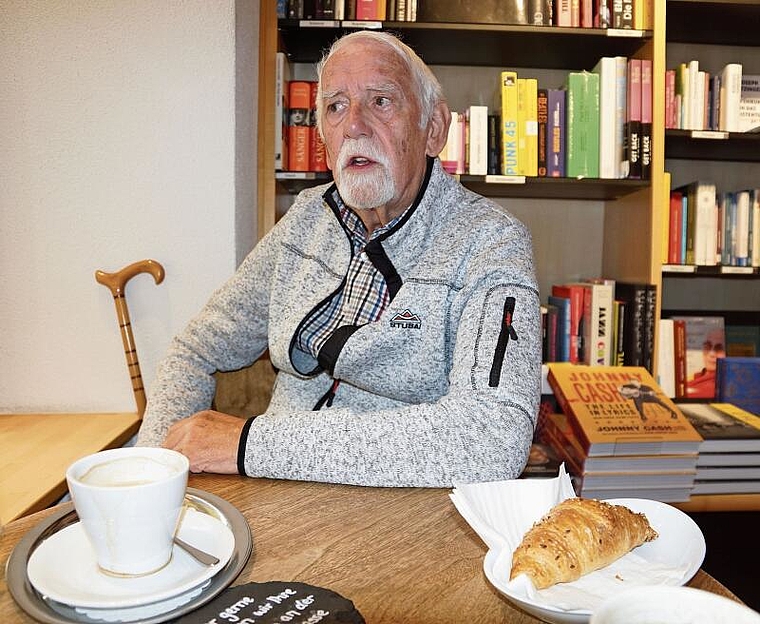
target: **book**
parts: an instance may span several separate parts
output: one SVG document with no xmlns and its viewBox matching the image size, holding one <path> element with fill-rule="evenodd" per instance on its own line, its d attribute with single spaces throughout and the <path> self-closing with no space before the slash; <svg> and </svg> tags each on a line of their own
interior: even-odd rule
<svg viewBox="0 0 760 624">
<path fill-rule="evenodd" d="M 555 7 L 556 5 L 554 25 L 561 27 L 573 27 L 572 18 L 572 13 L 571 0 L 556 0 Z"/>
<path fill-rule="evenodd" d="M 717 360 L 715 394 L 717 401 L 731 403 L 753 414 L 760 414 L 760 357 L 726 357 Z"/>
<path fill-rule="evenodd" d="M 488 115 L 488 135 L 487 174 L 492 175 L 498 175 L 501 171 L 501 116 L 497 113 L 492 113 Z"/>
<path fill-rule="evenodd" d="M 548 105 L 547 138 L 548 147 L 547 152 L 547 177 L 565 177 L 566 173 L 565 161 L 566 133 L 566 92 L 561 89 L 548 89 Z"/>
<path fill-rule="evenodd" d="M 625 94 L 626 82 L 627 60 L 624 56 L 616 57 L 601 57 L 592 71 L 599 76 L 599 177 L 610 179 L 626 177 L 622 174 L 624 157 L 623 144 L 623 137 L 626 105 Z"/>
<path fill-rule="evenodd" d="M 537 109 L 538 83 L 536 78 L 518 78 L 518 175 L 537 177 L 538 149 L 538 114 Z"/>
<path fill-rule="evenodd" d="M 627 84 L 627 111 L 625 131 L 627 159 L 629 168 L 629 178 L 640 179 L 642 174 L 641 159 L 641 59 L 629 59 L 628 63 Z"/>
<path fill-rule="evenodd" d="M 288 85 L 290 81 L 290 65 L 285 53 L 278 52 L 276 56 L 275 73 L 275 107 L 274 111 L 275 127 L 274 146 L 275 170 L 285 170 L 288 166 L 288 136 L 289 90 Z"/>
<path fill-rule="evenodd" d="M 558 328 L 557 332 L 558 348 L 557 357 L 556 361 L 565 362 L 570 361 L 571 312 L 571 303 L 570 298 L 550 295 L 547 302 L 557 308 L 557 322 Z"/>
<path fill-rule="evenodd" d="M 673 316 L 674 319 L 683 321 L 685 326 L 686 352 L 686 394 L 687 398 L 712 399 L 716 398 L 716 377 L 718 360 L 725 356 L 725 333 L 723 317 L 713 316 Z M 729 399 L 722 402 L 731 402 Z"/>
<path fill-rule="evenodd" d="M 467 110 L 468 136 L 468 170 L 471 175 L 486 175 L 488 172 L 488 107 L 480 105 L 470 105 Z"/>
<path fill-rule="evenodd" d="M 697 459 L 697 467 L 704 466 L 714 466 L 718 467 L 731 466 L 760 466 L 760 453 L 748 452 L 729 452 L 725 453 L 715 452 L 710 453 L 701 453 Z"/>
<path fill-rule="evenodd" d="M 549 363 L 547 380 L 554 393 L 560 407 L 567 417 L 583 447 L 586 455 L 615 455 L 696 453 L 703 440 L 670 398 L 666 397 L 649 372 L 643 367 L 591 366 Z"/>
<path fill-rule="evenodd" d="M 614 283 L 603 280 L 587 280 L 591 283 L 583 283 L 584 292 L 583 311 L 584 324 L 583 329 L 584 356 L 582 361 L 586 364 L 608 366 L 612 365 L 612 323 L 614 288 Z"/>
<path fill-rule="evenodd" d="M 290 81 L 289 86 L 289 110 L 288 143 L 289 147 L 288 166 L 288 171 L 309 171 L 309 127 L 311 92 L 311 85 L 309 81 Z"/>
<path fill-rule="evenodd" d="M 641 283 L 625 282 L 617 281 L 615 287 L 615 299 L 625 302 L 624 329 L 623 339 L 624 359 L 625 365 L 634 366 L 643 366 L 645 361 L 646 339 L 645 335 L 647 304 L 647 284 Z"/>
<path fill-rule="evenodd" d="M 720 112 L 719 129 L 723 131 L 734 132 L 739 132 L 741 127 L 740 123 L 739 114 L 741 98 L 741 90 L 743 66 L 739 63 L 729 63 L 722 68 L 721 73 L 720 100 Z"/>
<path fill-rule="evenodd" d="M 641 134 L 640 138 L 641 176 L 642 180 L 651 178 L 652 139 L 652 99 L 653 95 L 652 88 L 652 59 L 642 59 L 641 64 Z"/>
<path fill-rule="evenodd" d="M 565 84 L 567 95 L 566 127 L 567 131 L 566 156 L 566 169 L 568 177 L 587 178 L 599 178 L 599 75 L 591 72 L 569 72 Z"/>
<path fill-rule="evenodd" d="M 501 108 L 501 175 L 519 176 L 519 163 L 518 159 L 519 147 L 518 96 L 517 71 L 502 71 L 500 84 Z"/>
<path fill-rule="evenodd" d="M 674 349 L 674 361 L 675 395 L 676 398 L 686 398 L 686 380 L 687 376 L 686 355 L 686 334 L 685 323 L 683 320 L 673 319 Z"/>
<path fill-rule="evenodd" d="M 540 26 L 550 26 L 553 22 L 553 10 L 554 0 L 529 0 L 529 24 Z"/>
<path fill-rule="evenodd" d="M 542 177 L 547 177 L 547 155 L 549 147 L 547 140 L 548 108 L 548 90 L 540 87 L 537 92 L 537 102 L 536 106 L 537 116 L 537 176 Z"/>
<path fill-rule="evenodd" d="M 644 336 L 643 366 L 652 373 L 654 371 L 655 347 L 655 321 L 657 306 L 657 287 L 653 284 L 647 284 L 645 294 Z"/>
<path fill-rule="evenodd" d="M 760 74 L 751 75 L 742 73 L 740 98 L 739 107 L 739 132 L 749 132 L 760 128 Z"/>
<path fill-rule="evenodd" d="M 699 454 L 720 453 L 760 453 L 760 417 L 729 403 L 675 403 L 698 432 L 703 439 L 699 450 Z"/>
<path fill-rule="evenodd" d="M 673 319 L 662 318 L 658 324 L 658 338 L 657 342 L 658 346 L 657 355 L 657 380 L 665 395 L 671 398 L 676 398 L 675 363 L 675 350 L 674 323 Z"/>
<path fill-rule="evenodd" d="M 741 325 L 725 324 L 726 342 L 726 356 L 749 357 L 760 356 L 760 326 L 756 325 Z"/>
<path fill-rule="evenodd" d="M 552 296 L 565 298 L 569 300 L 570 316 L 570 327 L 568 361 L 574 363 L 583 361 L 584 357 L 583 333 L 584 295 L 584 290 L 582 285 L 578 283 L 570 283 L 566 284 L 552 285 Z"/>
<path fill-rule="evenodd" d="M 674 190 L 670 192 L 669 201 L 668 247 L 667 263 L 672 264 L 682 264 L 685 260 L 681 254 L 683 230 L 682 226 L 683 218 L 683 195 L 681 191 Z"/>
<path fill-rule="evenodd" d="M 317 81 L 310 81 L 310 107 L 309 130 L 309 171 L 323 172 L 328 170 L 325 147 L 324 143 L 316 127 L 316 101 L 318 86 Z"/>
<path fill-rule="evenodd" d="M 740 479 L 738 480 L 696 480 L 690 494 L 694 495 L 727 494 L 741 494 L 760 493 L 760 480 L 748 480 Z"/>
</svg>

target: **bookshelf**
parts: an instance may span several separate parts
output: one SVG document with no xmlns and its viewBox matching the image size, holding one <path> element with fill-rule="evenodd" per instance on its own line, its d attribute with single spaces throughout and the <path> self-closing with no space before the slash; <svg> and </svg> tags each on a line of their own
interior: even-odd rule
<svg viewBox="0 0 760 624">
<path fill-rule="evenodd" d="M 726 63 L 742 62 L 744 74 L 760 74 L 760 38 L 757 33 L 760 22 L 760 4 L 754 0 L 669 0 L 666 4 L 666 67 L 670 68 L 693 59 L 699 60 L 700 67 L 713 72 L 719 71 Z M 760 133 L 705 132 L 689 130 L 667 130 L 665 134 L 665 169 L 673 174 L 672 188 L 698 179 L 716 182 L 719 192 L 758 187 L 760 178 Z M 725 316 L 727 323 L 760 325 L 760 274 L 757 269 L 742 267 L 693 267 L 662 265 L 662 308 L 665 313 L 688 310 L 693 314 L 716 314 Z"/>
<path fill-rule="evenodd" d="M 662 85 L 657 80 L 654 85 L 652 180 L 624 180 L 527 178 L 520 184 L 491 182 L 487 177 L 463 175 L 459 180 L 466 186 L 505 205 L 532 229 L 541 291 L 547 294 L 552 283 L 594 275 L 607 275 L 620 280 L 661 283 L 657 241 L 660 234 L 654 198 L 662 196 L 664 171 Z M 584 69 L 591 70 L 601 57 L 617 55 L 652 59 L 655 77 L 665 71 L 664 3 L 655 2 L 654 29 L 629 31 L 515 25 L 405 22 L 375 22 L 370 25 L 399 33 L 434 70 L 443 86 L 453 110 L 461 110 L 469 103 L 493 104 L 491 95 L 498 85 L 498 72 L 504 68 L 516 69 L 526 77 L 538 77 L 539 85 L 556 87 L 562 84 L 557 76 Z M 312 65 L 335 38 L 354 27 L 338 21 L 277 20 L 275 7 L 261 5 L 260 77 L 267 85 L 259 92 L 259 127 L 269 128 L 274 122 L 273 103 L 274 57 L 277 50 L 286 51 L 293 67 Z M 258 173 L 259 193 L 259 237 L 275 223 L 278 211 L 287 206 L 293 194 L 308 186 L 329 181 L 329 174 L 296 176 L 273 171 L 263 156 Z M 267 132 L 259 135 L 259 155 L 273 154 L 273 137 Z M 637 253 L 631 255 L 629 235 L 635 230 Z M 574 240 L 583 240 L 583 245 L 567 244 Z M 472 85 L 475 76 L 480 84 Z"/>
</svg>

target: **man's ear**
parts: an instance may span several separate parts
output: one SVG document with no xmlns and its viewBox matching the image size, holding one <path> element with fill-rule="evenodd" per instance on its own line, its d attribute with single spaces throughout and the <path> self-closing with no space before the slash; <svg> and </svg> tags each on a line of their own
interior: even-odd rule
<svg viewBox="0 0 760 624">
<path fill-rule="evenodd" d="M 428 133 L 426 145 L 426 155 L 433 157 L 438 156 L 444 147 L 447 141 L 449 128 L 451 121 L 451 113 L 446 102 L 438 102 L 433 109 L 431 117 L 428 123 Z"/>
</svg>

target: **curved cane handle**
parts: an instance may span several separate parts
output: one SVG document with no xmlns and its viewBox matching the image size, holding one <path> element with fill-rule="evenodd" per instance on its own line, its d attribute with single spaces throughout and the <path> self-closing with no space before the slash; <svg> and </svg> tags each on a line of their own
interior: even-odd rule
<svg viewBox="0 0 760 624">
<path fill-rule="evenodd" d="M 163 281 L 165 274 L 163 266 L 155 260 L 149 259 L 145 259 L 131 264 L 114 273 L 109 273 L 99 270 L 95 272 L 96 281 L 108 287 L 111 291 L 114 297 L 123 293 L 127 283 L 133 277 L 141 273 L 149 273 L 153 276 L 154 280 L 157 285 Z"/>
<path fill-rule="evenodd" d="M 156 284 L 160 284 L 163 280 L 165 274 L 163 266 L 155 260 L 148 259 L 133 263 L 114 273 L 107 273 L 98 269 L 95 273 L 96 281 L 108 287 L 114 298 L 123 346 L 139 416 L 142 417 L 146 406 L 146 398 L 130 319 L 125 296 L 126 285 L 131 278 L 141 273 L 150 273 L 153 277 Z"/>
</svg>

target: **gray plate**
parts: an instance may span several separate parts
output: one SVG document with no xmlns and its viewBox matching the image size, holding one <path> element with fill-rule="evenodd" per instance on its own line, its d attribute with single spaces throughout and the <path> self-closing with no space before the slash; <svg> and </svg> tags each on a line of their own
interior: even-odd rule
<svg viewBox="0 0 760 624">
<path fill-rule="evenodd" d="M 52 624 L 68 624 L 72 623 L 103 624 L 102 620 L 91 618 L 76 611 L 72 607 L 58 603 L 51 605 L 30 583 L 27 574 L 27 564 L 32 552 L 49 536 L 78 521 L 78 517 L 71 502 L 60 505 L 58 511 L 27 532 L 11 553 L 6 566 L 6 581 L 10 593 L 19 606 L 28 614 L 40 622 Z M 226 566 L 210 579 L 210 584 L 198 595 L 183 605 L 146 619 L 140 618 L 141 624 L 156 624 L 177 618 L 198 608 L 211 600 L 232 583 L 245 566 L 253 551 L 253 543 L 249 525 L 238 509 L 220 497 L 194 488 L 187 488 L 186 503 L 200 511 L 217 518 L 229 526 L 235 539 L 235 546 L 231 557 Z M 139 621 L 126 619 L 119 622 Z"/>
</svg>

